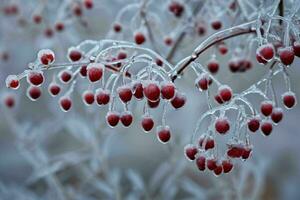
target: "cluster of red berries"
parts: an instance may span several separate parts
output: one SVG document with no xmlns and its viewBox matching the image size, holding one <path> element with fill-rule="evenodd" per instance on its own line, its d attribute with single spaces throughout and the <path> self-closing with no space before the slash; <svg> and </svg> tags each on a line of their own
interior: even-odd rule
<svg viewBox="0 0 300 200">
<path fill-rule="evenodd" d="M 170 2 L 170 3 L 168 7 L 169 11 L 174 14 L 174 16 L 179 18 L 180 17 L 181 17 L 184 11 L 184 5 L 181 3 L 177 1 L 174 1 Z"/>
</svg>

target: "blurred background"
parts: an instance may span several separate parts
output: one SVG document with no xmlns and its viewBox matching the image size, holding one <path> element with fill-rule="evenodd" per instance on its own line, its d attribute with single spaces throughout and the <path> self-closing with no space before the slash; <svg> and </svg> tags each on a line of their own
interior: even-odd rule
<svg viewBox="0 0 300 200">
<path fill-rule="evenodd" d="M 292 200 L 300 198 L 300 164 L 299 145 L 300 137 L 298 124 L 300 113 L 299 105 L 290 110 L 284 110 L 283 122 L 276 126 L 268 138 L 257 132 L 250 138 L 254 147 L 252 157 L 244 162 L 237 162 L 232 173 L 215 177 L 212 173 L 199 171 L 194 163 L 188 161 L 184 155 L 184 146 L 189 143 L 197 121 L 201 114 L 207 110 L 206 98 L 194 86 L 195 75 L 190 69 L 176 82 L 176 86 L 188 96 L 186 105 L 180 111 L 168 107 L 167 121 L 172 130 L 172 139 L 167 145 L 159 143 L 154 132 L 146 133 L 141 130 L 139 118 L 142 114 L 143 104 L 139 102 L 133 102 L 130 107 L 135 116 L 133 125 L 129 128 L 119 126 L 113 129 L 106 125 L 105 116 L 108 108 L 86 107 L 82 101 L 80 95 L 86 85 L 82 80 L 73 95 L 74 107 L 69 113 L 61 112 L 57 100 L 51 98 L 47 91 L 47 87 L 43 85 L 43 96 L 36 102 L 30 101 L 26 96 L 26 81 L 22 80 L 20 90 L 11 92 L 5 87 L 5 78 L 10 74 L 19 74 L 35 59 L 39 49 L 48 48 L 54 50 L 58 62 L 65 62 L 68 48 L 74 46 L 87 39 L 100 40 L 105 38 L 126 39 L 111 33 L 111 28 L 120 9 L 137 1 L 94 1 L 93 10 L 82 7 L 84 15 L 80 17 L 71 17 L 64 13 L 68 8 L 60 9 L 62 2 L 66 4 L 72 1 L 53 1 L 41 12 L 44 20 L 41 24 L 32 23 L 32 18 L 44 5 L 30 0 L 24 5 L 19 1 L 0 0 L 0 9 L 4 10 L 5 6 L 15 4 L 20 6 L 17 14 L 6 15 L 3 10 L 0 17 L 0 53 L 2 57 L 0 64 L 0 91 L 2 99 L 8 94 L 14 93 L 17 102 L 13 109 L 7 109 L 2 101 L 0 111 L 0 199 L 175 199 L 254 199 L 275 200 L 279 199 Z M 267 70 L 256 62 L 253 51 L 251 55 L 253 68 L 245 73 L 233 74 L 228 69 L 229 54 L 218 58 L 220 70 L 216 76 L 218 80 L 231 86 L 235 94 L 244 90 L 266 75 Z M 196 37 L 192 34 L 181 44 L 183 50 L 175 56 L 174 63 L 190 54 L 193 48 L 214 32 L 208 31 L 205 37 Z M 295 59 L 294 63 L 288 70 L 293 91 L 300 96 L 300 78 L 299 59 Z M 64 32 L 54 32 L 51 37 L 45 36 L 45 29 L 60 19 L 65 20 L 66 26 Z M 279 100 L 286 89 L 282 77 L 275 77 L 274 83 Z M 209 50 L 200 58 L 201 62 L 206 63 L 215 50 Z M 163 106 L 151 111 L 156 120 L 160 120 Z M 46 84 L 51 81 L 52 71 L 46 77 Z M 227 27 L 230 23 L 224 19 L 224 23 Z M 259 99 L 254 99 L 255 102 L 259 105 Z M 146 47 L 152 47 L 147 42 Z M 131 17 L 133 11 L 129 11 Z"/>
</svg>

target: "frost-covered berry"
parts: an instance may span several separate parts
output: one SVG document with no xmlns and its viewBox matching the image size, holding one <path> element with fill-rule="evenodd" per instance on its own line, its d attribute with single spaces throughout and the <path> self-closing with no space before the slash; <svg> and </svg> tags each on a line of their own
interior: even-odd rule
<svg viewBox="0 0 300 200">
<path fill-rule="evenodd" d="M 223 167 L 222 167 L 221 163 L 217 162 L 217 167 L 213 170 L 215 175 L 215 176 L 219 176 L 223 171 Z"/>
<path fill-rule="evenodd" d="M 60 108 L 61 106 L 62 111 L 67 112 L 71 109 L 72 105 L 72 101 L 70 97 L 68 96 L 62 96 L 59 100 Z"/>
<path fill-rule="evenodd" d="M 134 95 L 136 99 L 140 100 L 143 99 L 144 95 L 143 86 L 141 82 L 134 82 L 133 85 L 133 95 Z"/>
<path fill-rule="evenodd" d="M 215 20 L 211 22 L 211 26 L 214 30 L 218 30 L 222 28 L 222 22 L 219 20 Z"/>
<path fill-rule="evenodd" d="M 204 171 L 206 167 L 206 160 L 205 156 L 201 155 L 196 159 L 196 164 L 198 168 L 200 171 Z"/>
<path fill-rule="evenodd" d="M 262 133 L 266 136 L 270 135 L 273 129 L 273 126 L 271 122 L 266 120 L 267 121 L 263 121 L 261 124 L 261 129 Z"/>
<path fill-rule="evenodd" d="M 209 71 L 213 74 L 217 73 L 219 69 L 219 64 L 217 60 L 216 59 L 212 59 L 207 63 L 207 67 Z"/>
<path fill-rule="evenodd" d="M 219 52 L 221 55 L 225 55 L 228 51 L 228 49 L 226 45 L 224 44 L 220 44 L 218 47 Z"/>
<path fill-rule="evenodd" d="M 170 82 L 162 82 L 161 85 L 161 94 L 163 98 L 168 100 L 172 99 L 175 95 L 175 89 L 176 91 L 174 83 Z"/>
<path fill-rule="evenodd" d="M 269 43 L 261 46 L 257 49 L 256 54 L 258 58 L 258 62 L 263 62 L 264 64 L 265 60 L 267 62 L 269 61 L 274 57 L 275 53 L 274 47 L 273 44 Z M 263 60 L 260 60 L 261 59 Z"/>
<path fill-rule="evenodd" d="M 252 147 L 250 146 L 245 146 L 243 149 L 243 154 L 242 152 L 241 158 L 245 160 L 249 158 L 252 152 Z"/>
<path fill-rule="evenodd" d="M 62 70 L 59 74 L 59 78 L 62 83 L 68 84 L 71 80 L 73 76 L 73 74 L 71 70 L 65 69 L 66 70 Z"/>
<path fill-rule="evenodd" d="M 274 123 L 278 123 L 282 120 L 283 116 L 283 112 L 282 108 L 278 107 L 276 108 L 274 108 L 271 115 L 271 118 Z"/>
<path fill-rule="evenodd" d="M 143 116 L 142 119 L 141 124 L 144 131 L 147 132 L 151 131 L 154 126 L 154 121 L 152 117 L 150 116 Z"/>
<path fill-rule="evenodd" d="M 195 157 L 198 152 L 198 150 L 196 146 L 189 144 L 191 145 L 187 145 L 184 150 L 185 154 L 185 155 L 188 159 L 192 161 L 195 160 L 196 157 Z"/>
<path fill-rule="evenodd" d="M 36 86 L 40 86 L 44 81 L 44 76 L 42 72 L 40 71 L 30 71 L 27 75 L 27 81 L 28 83 Z"/>
<path fill-rule="evenodd" d="M 247 125 L 248 123 L 248 128 L 251 132 L 255 132 L 259 129 L 260 125 L 260 119 L 259 117 L 255 117 L 250 119 L 249 118 Z"/>
<path fill-rule="evenodd" d="M 195 84 L 199 89 L 201 91 L 207 90 L 212 83 L 212 79 L 210 78 L 208 74 L 202 74 L 196 79 Z"/>
<path fill-rule="evenodd" d="M 105 105 L 109 103 L 110 99 L 110 94 L 109 90 L 104 90 L 101 88 L 100 88 L 96 90 L 95 97 L 96 101 L 98 105 Z"/>
<path fill-rule="evenodd" d="M 227 118 L 223 117 L 219 118 L 218 118 L 215 123 L 215 129 L 218 133 L 222 134 L 226 134 L 229 130 L 230 128 L 230 124 Z"/>
<path fill-rule="evenodd" d="M 94 102 L 95 101 L 94 94 L 91 90 L 89 90 L 85 91 L 82 95 L 82 98 L 85 104 L 88 105 L 92 105 Z"/>
<path fill-rule="evenodd" d="M 206 29 L 205 25 L 201 24 L 200 23 L 197 27 L 197 32 L 199 36 L 204 36 L 206 33 Z"/>
<path fill-rule="evenodd" d="M 293 48 L 291 47 L 285 47 L 283 48 L 279 48 L 278 51 L 279 57 L 281 61 L 284 65 L 291 65 L 293 63 L 295 54 L 294 53 Z"/>
<path fill-rule="evenodd" d="M 136 44 L 140 45 L 144 43 L 146 41 L 146 37 L 145 37 L 144 33 L 140 32 L 136 32 L 134 35 L 134 39 Z"/>
<path fill-rule="evenodd" d="M 88 79 L 93 83 L 99 81 L 102 77 L 104 68 L 102 64 L 96 63 L 90 63 L 87 67 L 87 71 Z"/>
<path fill-rule="evenodd" d="M 215 101 L 219 104 L 223 104 L 224 102 L 220 96 L 221 95 L 215 95 L 214 100 L 215 98 Z"/>
<path fill-rule="evenodd" d="M 199 141 L 199 145 L 200 147 L 205 149 L 206 150 L 213 149 L 215 146 L 215 142 L 212 136 L 211 136 L 204 135 L 200 137 Z"/>
<path fill-rule="evenodd" d="M 133 116 L 131 112 L 130 111 L 126 111 L 122 113 L 120 119 L 121 123 L 126 127 L 130 126 L 132 124 L 133 120 Z"/>
<path fill-rule="evenodd" d="M 158 101 L 154 102 L 147 100 L 147 105 L 148 103 L 149 108 L 157 108 L 158 107 L 160 103 L 160 98 Z"/>
<path fill-rule="evenodd" d="M 228 156 L 232 158 L 238 158 L 242 156 L 243 154 L 244 149 L 242 145 L 240 144 L 233 144 L 229 146 L 227 152 L 227 156 Z"/>
<path fill-rule="evenodd" d="M 109 111 L 106 116 L 106 120 L 107 122 L 110 127 L 113 127 L 117 126 L 118 122 L 119 124 L 120 117 L 119 113 L 115 111 Z"/>
<path fill-rule="evenodd" d="M 70 51 L 69 49 L 68 55 L 69 59 L 73 62 L 79 61 L 82 57 L 82 52 L 76 49 L 71 49 Z"/>
<path fill-rule="evenodd" d="M 9 75 L 6 79 L 6 84 L 7 88 L 16 89 L 18 89 L 20 85 L 19 79 L 18 76 L 14 75 Z"/>
<path fill-rule="evenodd" d="M 29 86 L 27 90 L 27 95 L 30 100 L 35 101 L 41 96 L 42 92 L 40 88 L 35 86 Z"/>
<path fill-rule="evenodd" d="M 52 96 L 56 96 L 60 93 L 61 89 L 60 85 L 57 84 L 57 83 L 51 82 L 53 83 L 50 83 L 48 87 L 48 91 L 51 95 Z"/>
<path fill-rule="evenodd" d="M 295 41 L 293 44 L 293 49 L 295 56 L 300 57 L 300 41 Z"/>
<path fill-rule="evenodd" d="M 55 55 L 53 51 L 49 49 L 42 49 L 44 50 L 40 50 L 38 53 L 38 59 L 40 63 L 44 65 L 48 65 L 52 64 L 55 60 Z"/>
<path fill-rule="evenodd" d="M 171 136 L 170 128 L 167 126 L 159 126 L 156 131 L 158 140 L 162 143 L 166 143 L 170 140 Z"/>
<path fill-rule="evenodd" d="M 221 86 L 220 86 L 218 90 L 218 94 L 222 100 L 226 102 L 226 101 L 230 101 L 232 97 L 232 90 L 229 86 L 225 85 Z"/>
<path fill-rule="evenodd" d="M 265 116 L 270 116 L 273 110 L 273 102 L 269 101 L 263 101 L 261 104 L 260 110 L 261 108 L 261 113 Z"/>
<path fill-rule="evenodd" d="M 283 102 L 286 108 L 291 108 L 295 106 L 297 101 L 296 102 L 296 97 L 295 93 L 291 92 L 287 92 L 283 94 L 282 97 Z"/>
<path fill-rule="evenodd" d="M 214 158 L 207 158 L 206 162 L 207 164 L 207 168 L 210 170 L 215 170 L 213 169 L 217 168 L 217 160 Z"/>
<path fill-rule="evenodd" d="M 229 159 L 227 160 L 223 160 L 222 163 L 223 171 L 224 173 L 228 173 L 233 169 L 233 165 L 231 161 Z"/>
<path fill-rule="evenodd" d="M 122 85 L 124 86 L 120 86 L 117 90 L 119 97 L 123 103 L 127 103 L 128 102 L 132 99 L 132 94 L 133 96 L 131 88 L 129 85 Z"/>
<path fill-rule="evenodd" d="M 186 96 L 184 94 L 177 92 L 175 95 L 175 96 L 171 101 L 172 106 L 176 109 L 178 109 L 184 106 L 186 101 Z"/>
<path fill-rule="evenodd" d="M 160 97 L 160 89 L 157 83 L 158 82 L 150 81 L 143 84 L 143 90 L 144 94 L 148 100 L 156 102 Z"/>
<path fill-rule="evenodd" d="M 87 75 L 87 65 L 83 65 L 80 69 L 80 74 L 82 77 L 86 77 Z"/>
</svg>

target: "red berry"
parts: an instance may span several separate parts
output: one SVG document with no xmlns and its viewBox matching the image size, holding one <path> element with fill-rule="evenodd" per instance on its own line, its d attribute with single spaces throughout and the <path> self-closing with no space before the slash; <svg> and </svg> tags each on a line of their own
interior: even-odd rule
<svg viewBox="0 0 300 200">
<path fill-rule="evenodd" d="M 181 3 L 176 1 L 172 1 L 169 5 L 169 11 L 173 13 L 176 17 L 181 17 L 183 12 L 184 12 L 184 7 Z"/>
<path fill-rule="evenodd" d="M 252 147 L 248 146 L 246 147 L 244 147 L 243 152 L 241 157 L 243 157 L 241 158 L 245 160 L 248 159 L 250 156 L 252 151 Z"/>
<path fill-rule="evenodd" d="M 135 82 L 133 85 L 133 95 L 139 100 L 143 99 L 144 95 L 143 87 L 142 83 L 138 82 Z"/>
<path fill-rule="evenodd" d="M 159 66 L 163 66 L 163 61 L 162 60 L 157 58 L 156 60 L 156 64 Z"/>
<path fill-rule="evenodd" d="M 57 96 L 60 92 L 61 91 L 61 87 L 56 83 L 52 82 L 54 83 L 50 83 L 48 89 L 49 93 L 53 96 Z"/>
<path fill-rule="evenodd" d="M 170 140 L 171 136 L 170 128 L 167 126 L 161 126 L 157 127 L 157 137 L 160 142 L 164 144 L 168 142 Z"/>
<path fill-rule="evenodd" d="M 186 101 L 186 96 L 183 94 L 177 92 L 175 95 L 175 96 L 171 101 L 172 106 L 176 109 L 178 109 L 184 106 Z"/>
<path fill-rule="evenodd" d="M 222 163 L 223 171 L 224 173 L 228 173 L 233 169 L 233 165 L 231 161 L 229 160 L 223 160 Z"/>
<path fill-rule="evenodd" d="M 214 20 L 216 21 L 212 21 L 211 24 L 211 25 L 214 30 L 218 30 L 222 28 L 222 22 L 218 20 Z"/>
<path fill-rule="evenodd" d="M 217 164 L 217 166 L 214 170 L 214 174 L 217 176 L 218 176 L 222 173 L 223 169 L 222 165 L 221 164 Z"/>
<path fill-rule="evenodd" d="M 248 128 L 251 132 L 255 132 L 259 129 L 260 125 L 260 119 L 257 117 L 253 118 L 248 121 Z"/>
<path fill-rule="evenodd" d="M 60 32 L 64 30 L 64 24 L 61 22 L 57 22 L 55 25 L 55 27 L 56 31 Z"/>
<path fill-rule="evenodd" d="M 38 59 L 40 62 L 41 63 L 44 65 L 48 65 L 53 63 L 55 59 L 55 56 L 53 51 L 48 49 L 42 49 L 44 50 L 40 50 L 38 53 Z"/>
<path fill-rule="evenodd" d="M 220 44 L 218 47 L 220 54 L 225 55 L 228 51 L 228 49 L 225 44 Z"/>
<path fill-rule="evenodd" d="M 260 62 L 260 63 L 264 61 L 268 62 L 269 61 L 273 58 L 275 54 L 274 47 L 271 43 L 270 43 L 263 45 L 258 48 L 256 52 L 256 55 L 259 57 L 258 62 Z M 259 60 L 262 59 L 263 61 Z"/>
<path fill-rule="evenodd" d="M 212 136 L 208 136 L 204 135 L 200 137 L 199 141 L 199 145 L 200 147 L 206 149 L 204 150 L 213 149 L 215 147 L 215 143 L 213 138 Z M 205 143 L 205 147 L 204 145 Z"/>
<path fill-rule="evenodd" d="M 263 56 L 259 56 L 261 55 L 256 54 L 256 59 L 258 62 L 259 63 L 264 65 L 268 63 L 269 62 L 265 60 L 261 57 Z"/>
<path fill-rule="evenodd" d="M 291 65 L 293 63 L 295 54 L 294 53 L 293 48 L 291 47 L 286 47 L 284 48 L 279 48 L 278 52 L 281 62 L 285 65 Z"/>
<path fill-rule="evenodd" d="M 291 108 L 295 106 L 296 104 L 296 97 L 295 93 L 291 92 L 287 92 L 282 95 L 283 102 L 286 107 L 287 108 Z"/>
<path fill-rule="evenodd" d="M 173 43 L 173 39 L 171 37 L 167 37 L 164 39 L 164 42 L 167 46 L 171 46 Z"/>
<path fill-rule="evenodd" d="M 83 65 L 85 66 L 82 66 L 80 70 L 80 74 L 82 77 L 86 77 L 87 75 L 87 65 Z"/>
<path fill-rule="evenodd" d="M 293 43 L 293 48 L 294 54 L 298 57 L 300 57 L 300 42 L 298 41 L 297 41 Z"/>
<path fill-rule="evenodd" d="M 44 30 L 44 35 L 48 38 L 54 37 L 53 36 L 54 32 L 53 32 L 52 28 L 49 27 Z"/>
<path fill-rule="evenodd" d="M 232 144 L 234 145 L 230 145 L 227 151 L 227 155 L 232 158 L 238 158 L 242 156 L 243 154 L 244 149 L 242 145 L 238 144 Z"/>
<path fill-rule="evenodd" d="M 119 97 L 122 101 L 122 102 L 126 103 L 130 101 L 132 97 L 132 94 L 131 87 L 127 86 L 129 85 L 126 85 L 119 87 L 117 91 L 118 91 Z"/>
<path fill-rule="evenodd" d="M 73 13 L 75 16 L 79 16 L 78 17 L 82 15 L 82 10 L 79 4 L 78 3 L 74 3 L 73 6 L 72 11 L 73 9 Z"/>
<path fill-rule="evenodd" d="M 196 160 L 196 164 L 198 168 L 200 171 L 204 171 L 206 167 L 206 158 L 205 157 L 201 155 L 202 156 L 199 156 Z"/>
<path fill-rule="evenodd" d="M 59 75 L 61 82 L 67 84 L 71 81 L 73 75 L 71 70 L 64 70 L 60 72 Z"/>
<path fill-rule="evenodd" d="M 197 28 L 198 35 L 200 36 L 204 36 L 206 32 L 206 27 L 204 25 L 200 24 L 199 24 Z"/>
<path fill-rule="evenodd" d="M 220 97 L 223 101 L 230 101 L 232 97 L 232 91 L 230 87 L 226 85 L 224 85 L 220 87 L 219 86 L 218 93 Z"/>
<path fill-rule="evenodd" d="M 195 82 L 196 86 L 201 90 L 199 91 L 207 90 L 209 86 L 212 82 L 212 80 L 209 76 L 208 74 L 203 74 L 201 75 L 197 78 Z"/>
<path fill-rule="evenodd" d="M 135 43 L 139 45 L 143 44 L 146 40 L 145 35 L 141 32 L 136 32 L 134 36 Z"/>
<path fill-rule="evenodd" d="M 236 58 L 234 58 L 230 60 L 228 64 L 229 68 L 232 73 L 238 72 L 240 68 L 240 67 L 239 63 L 238 63 Z"/>
<path fill-rule="evenodd" d="M 117 33 L 121 32 L 122 31 L 122 27 L 121 24 L 117 23 L 115 23 L 113 27 L 114 31 Z"/>
<path fill-rule="evenodd" d="M 83 100 L 86 105 L 90 105 L 94 103 L 95 100 L 93 92 L 89 90 L 88 90 L 84 92 L 82 96 Z"/>
<path fill-rule="evenodd" d="M 160 97 L 160 89 L 156 82 L 152 81 L 150 81 L 143 85 L 144 86 L 143 88 L 144 94 L 147 98 L 148 100 L 156 102 Z"/>
<path fill-rule="evenodd" d="M 213 169 L 217 168 L 217 160 L 214 158 L 210 158 L 208 159 L 207 160 L 207 168 L 210 170 L 215 170 Z"/>
<path fill-rule="evenodd" d="M 84 0 L 84 4 L 87 9 L 92 9 L 93 7 L 93 0 Z"/>
<path fill-rule="evenodd" d="M 149 132 L 153 127 L 154 126 L 154 122 L 151 116 L 144 116 L 142 119 L 142 120 L 141 124 L 145 132 Z"/>
<path fill-rule="evenodd" d="M 159 106 L 160 100 L 160 98 L 158 101 L 154 102 L 147 100 L 147 105 L 148 103 L 149 108 L 157 108 Z"/>
<path fill-rule="evenodd" d="M 67 96 L 64 96 L 60 98 L 59 102 L 61 109 L 65 112 L 69 111 L 72 106 L 72 102 L 71 98 Z"/>
<path fill-rule="evenodd" d="M 213 59 L 209 61 L 207 65 L 209 71 L 213 74 L 217 73 L 219 69 L 219 64 L 217 60 Z"/>
<path fill-rule="evenodd" d="M 18 89 L 20 85 L 19 78 L 15 75 L 9 75 L 6 79 L 6 86 L 9 88 L 14 89 Z"/>
<path fill-rule="evenodd" d="M 218 118 L 215 123 L 215 129 L 218 133 L 222 134 L 226 134 L 229 131 L 230 127 L 230 126 L 229 122 L 227 118 L 221 117 L 222 118 Z"/>
<path fill-rule="evenodd" d="M 127 127 L 131 125 L 133 121 L 133 116 L 131 112 L 130 111 L 126 111 L 122 113 L 120 119 L 122 123 L 125 127 Z"/>
<path fill-rule="evenodd" d="M 87 74 L 89 79 L 91 83 L 99 81 L 102 77 L 103 73 L 103 66 L 101 64 L 97 63 L 92 63 L 87 66 Z"/>
<path fill-rule="evenodd" d="M 42 16 L 38 14 L 33 15 L 33 19 L 32 17 L 34 23 L 39 24 L 42 22 Z"/>
<path fill-rule="evenodd" d="M 170 82 L 163 82 L 161 85 L 161 94 L 163 98 L 168 100 L 172 99 L 175 95 L 175 89 L 176 91 L 174 83 Z"/>
<path fill-rule="evenodd" d="M 73 62 L 79 61 L 82 57 L 82 53 L 78 50 L 77 49 L 73 49 L 69 51 L 68 55 L 70 60 Z"/>
<path fill-rule="evenodd" d="M 217 103 L 221 104 L 225 103 L 224 102 L 220 96 L 221 95 L 216 95 L 214 98 Z"/>
<path fill-rule="evenodd" d="M 104 90 L 100 88 L 101 89 L 97 89 L 96 92 L 95 96 L 97 104 L 100 105 L 105 105 L 109 103 L 110 99 L 110 92 L 108 90 Z"/>
<path fill-rule="evenodd" d="M 41 96 L 42 92 L 40 88 L 35 86 L 30 86 L 27 90 L 27 95 L 29 98 L 30 99 L 33 101 L 35 101 Z"/>
<path fill-rule="evenodd" d="M 122 52 L 122 51 L 118 53 L 117 59 L 122 60 L 122 59 L 126 59 L 127 57 L 127 56 L 126 52 Z"/>
<path fill-rule="evenodd" d="M 109 111 L 106 116 L 106 119 L 109 126 L 113 127 L 117 126 L 118 123 L 120 119 L 119 113 L 111 111 Z"/>
<path fill-rule="evenodd" d="M 265 116 L 270 116 L 273 110 L 273 102 L 269 101 L 263 101 L 261 104 L 261 113 Z"/>
<path fill-rule="evenodd" d="M 36 86 L 40 86 L 44 81 L 44 77 L 41 71 L 30 71 L 27 76 L 27 79 L 28 83 L 29 83 Z"/>
<path fill-rule="evenodd" d="M 4 97 L 3 101 L 4 99 L 4 104 L 6 107 L 11 109 L 12 108 L 15 106 L 15 96 L 12 94 L 8 94 Z"/>
<path fill-rule="evenodd" d="M 261 130 L 265 136 L 266 136 L 270 135 L 273 129 L 273 126 L 271 122 L 267 121 L 263 121 L 261 125 Z"/>
<path fill-rule="evenodd" d="M 195 157 L 198 152 L 198 151 L 197 147 L 196 147 L 192 145 L 187 145 L 185 148 L 185 155 L 188 159 L 192 161 L 193 159 L 194 161 L 196 157 Z"/>
<path fill-rule="evenodd" d="M 271 118 L 274 123 L 278 123 L 282 120 L 283 116 L 283 112 L 282 108 L 278 107 L 276 108 L 274 108 L 271 115 Z"/>
</svg>

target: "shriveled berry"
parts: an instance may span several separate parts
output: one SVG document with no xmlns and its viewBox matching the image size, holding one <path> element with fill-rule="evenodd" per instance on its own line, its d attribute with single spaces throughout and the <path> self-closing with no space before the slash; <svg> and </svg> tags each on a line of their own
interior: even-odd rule
<svg viewBox="0 0 300 200">
<path fill-rule="evenodd" d="M 53 96 L 56 96 L 60 93 L 61 89 L 60 85 L 57 85 L 59 84 L 52 82 L 54 83 L 50 83 L 48 87 L 48 89 L 49 93 Z"/>
<path fill-rule="evenodd" d="M 30 71 L 27 76 L 27 80 L 28 82 L 29 83 L 36 86 L 40 86 L 44 81 L 44 76 L 42 72 L 40 71 Z"/>
<path fill-rule="evenodd" d="M 154 126 L 154 122 L 151 116 L 143 116 L 141 123 L 142 127 L 145 132 L 149 132 L 153 127 Z"/>
<path fill-rule="evenodd" d="M 130 111 L 126 111 L 122 113 L 120 119 L 120 120 L 125 127 L 127 127 L 131 125 L 133 121 L 133 116 L 131 112 Z"/>
<path fill-rule="evenodd" d="M 175 95 L 175 96 L 171 101 L 172 106 L 176 109 L 178 109 L 184 106 L 186 101 L 186 96 L 184 94 L 177 92 Z"/>
<path fill-rule="evenodd" d="M 102 78 L 103 72 L 104 67 L 101 64 L 97 63 L 92 63 L 87 66 L 87 74 L 90 81 L 91 82 L 93 83 L 98 81 Z"/>
<path fill-rule="evenodd" d="M 64 96 L 60 98 L 59 102 L 61 109 L 65 112 L 67 112 L 71 109 L 72 105 L 72 101 L 70 97 L 68 96 Z"/>
<path fill-rule="evenodd" d="M 271 115 L 271 118 L 274 123 L 278 123 L 282 120 L 283 116 L 283 112 L 282 108 L 278 107 L 276 108 L 274 108 Z"/>
<path fill-rule="evenodd" d="M 218 118 L 215 123 L 215 129 L 218 133 L 222 134 L 226 134 L 229 131 L 230 127 L 230 126 L 229 122 L 227 118 L 221 117 L 222 118 Z"/>
<path fill-rule="evenodd" d="M 117 126 L 118 122 L 119 124 L 120 117 L 119 113 L 114 111 L 109 111 L 106 116 L 106 120 L 109 126 L 113 127 Z"/>
<path fill-rule="evenodd" d="M 176 91 L 174 83 L 170 82 L 163 82 L 161 85 L 161 94 L 163 98 L 168 100 L 172 99 L 175 95 L 175 89 Z"/>
<path fill-rule="evenodd" d="M 82 98 L 85 104 L 88 105 L 92 105 L 94 102 L 95 101 L 94 94 L 92 91 L 88 90 L 86 91 L 82 94 Z"/>
<path fill-rule="evenodd" d="M 251 132 L 255 132 L 259 129 L 260 125 L 260 119 L 257 117 L 253 117 L 255 118 L 251 118 L 248 122 L 248 128 Z"/>
<path fill-rule="evenodd" d="M 270 135 L 273 129 L 273 126 L 271 122 L 269 121 L 263 121 L 261 124 L 261 129 L 262 133 L 266 136 Z"/>
<path fill-rule="evenodd" d="M 296 97 L 295 93 L 291 92 L 287 92 L 282 95 L 283 102 L 286 108 L 291 108 L 295 106 L 296 104 Z"/>
<path fill-rule="evenodd" d="M 160 89 L 157 83 L 153 81 L 151 81 L 146 83 L 145 82 L 143 89 L 144 95 L 146 96 L 148 100 L 156 102 L 160 97 Z"/>
<path fill-rule="evenodd" d="M 20 85 L 19 78 L 15 75 L 9 75 L 6 79 L 6 86 L 9 88 L 14 89 L 18 89 Z"/>
<path fill-rule="evenodd" d="M 157 136 L 158 140 L 162 143 L 166 143 L 170 140 L 171 136 L 170 128 L 167 126 L 161 126 L 157 127 Z"/>
<path fill-rule="evenodd" d="M 273 102 L 269 101 L 263 101 L 261 104 L 261 113 L 265 116 L 270 116 L 273 110 Z"/>
<path fill-rule="evenodd" d="M 42 92 L 40 88 L 35 86 L 30 86 L 27 90 L 27 96 L 28 96 L 30 100 L 35 101 L 41 96 Z"/>
<path fill-rule="evenodd" d="M 110 92 L 108 90 L 104 90 L 100 88 L 101 89 L 97 89 L 95 94 L 95 98 L 98 105 L 105 105 L 109 103 L 110 99 Z"/>
<path fill-rule="evenodd" d="M 294 53 L 293 48 L 291 47 L 287 47 L 283 48 L 279 48 L 278 51 L 279 57 L 281 61 L 284 65 L 291 65 L 293 63 L 295 54 Z"/>
<path fill-rule="evenodd" d="M 195 157 L 198 152 L 198 150 L 196 146 L 192 145 L 187 145 L 185 148 L 184 153 L 185 151 L 185 156 L 191 161 L 195 160 L 196 157 Z"/>
</svg>

